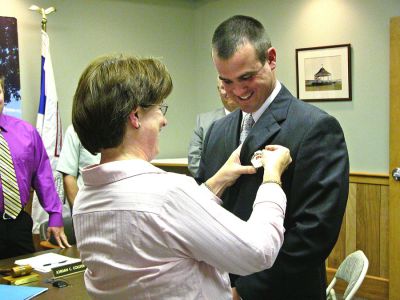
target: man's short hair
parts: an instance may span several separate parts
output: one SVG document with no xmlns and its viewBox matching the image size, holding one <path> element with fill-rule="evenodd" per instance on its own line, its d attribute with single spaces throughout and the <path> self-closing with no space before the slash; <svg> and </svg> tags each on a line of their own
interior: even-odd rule
<svg viewBox="0 0 400 300">
<path fill-rule="evenodd" d="M 258 59 L 263 65 L 267 59 L 266 54 L 267 50 L 272 46 L 270 39 L 263 26 L 258 20 L 248 16 L 236 15 L 222 22 L 216 29 L 213 35 L 212 42 L 212 50 L 220 59 L 229 59 L 243 46 L 248 43 L 254 46 Z"/>
</svg>

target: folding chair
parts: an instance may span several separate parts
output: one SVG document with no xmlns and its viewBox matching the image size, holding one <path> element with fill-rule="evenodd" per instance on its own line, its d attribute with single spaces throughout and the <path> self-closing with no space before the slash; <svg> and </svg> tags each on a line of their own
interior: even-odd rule
<svg viewBox="0 0 400 300">
<path fill-rule="evenodd" d="M 366 275 L 368 269 L 369 263 L 368 259 L 362 251 L 358 250 L 348 255 L 345 259 L 340 265 L 336 272 L 334 277 L 329 285 L 326 290 L 326 295 L 328 300 L 336 300 L 336 296 L 335 292 L 333 288 L 338 278 L 344 280 L 348 284 L 343 296 L 343 300 L 348 300 L 352 299 L 362 283 Z"/>
</svg>

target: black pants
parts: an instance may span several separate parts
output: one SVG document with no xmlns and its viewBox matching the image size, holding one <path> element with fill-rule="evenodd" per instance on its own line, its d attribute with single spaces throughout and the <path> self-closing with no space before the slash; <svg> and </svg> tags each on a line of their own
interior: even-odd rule
<svg viewBox="0 0 400 300">
<path fill-rule="evenodd" d="M 35 252 L 32 236 L 32 230 L 33 222 L 31 217 L 29 214 L 22 210 L 16 219 L 3 220 L 3 214 L 1 214 L 0 219 L 0 259 L 12 257 Z"/>
</svg>

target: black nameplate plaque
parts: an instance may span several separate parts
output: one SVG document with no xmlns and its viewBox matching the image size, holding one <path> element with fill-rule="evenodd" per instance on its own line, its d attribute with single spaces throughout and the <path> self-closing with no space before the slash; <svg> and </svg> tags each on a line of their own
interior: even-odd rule
<svg viewBox="0 0 400 300">
<path fill-rule="evenodd" d="M 52 268 L 53 275 L 55 278 L 69 275 L 82 272 L 86 269 L 86 266 L 80 262 L 76 262 L 78 263 L 74 263 L 65 265 L 58 267 Z"/>
</svg>

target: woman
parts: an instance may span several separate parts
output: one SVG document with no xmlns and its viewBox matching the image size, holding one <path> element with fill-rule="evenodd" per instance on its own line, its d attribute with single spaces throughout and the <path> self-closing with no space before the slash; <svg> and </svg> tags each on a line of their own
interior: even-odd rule
<svg viewBox="0 0 400 300">
<path fill-rule="evenodd" d="M 242 174 L 252 174 L 257 171 L 252 167 L 239 165 L 240 148 L 236 150 L 222 168 L 200 188 L 193 179 L 183 175 L 165 172 L 149 163 L 158 154 L 158 141 L 160 130 L 168 124 L 165 115 L 168 106 L 163 102 L 173 89 L 171 79 L 164 65 L 153 59 L 139 59 L 134 57 L 108 56 L 94 60 L 83 73 L 74 96 L 72 118 L 74 127 L 84 147 L 92 153 L 101 152 L 100 164 L 87 167 L 83 171 L 84 188 L 79 191 L 74 208 L 74 224 L 77 241 L 83 263 L 87 266 L 85 281 L 88 292 L 95 299 L 232 299 L 228 272 L 245 275 L 271 267 L 283 242 L 283 224 L 286 198 L 280 186 L 280 176 L 291 160 L 288 149 L 277 146 L 269 146 L 263 151 L 264 183 L 260 187 L 251 218 L 245 223 L 222 208 L 218 196 Z"/>
</svg>

